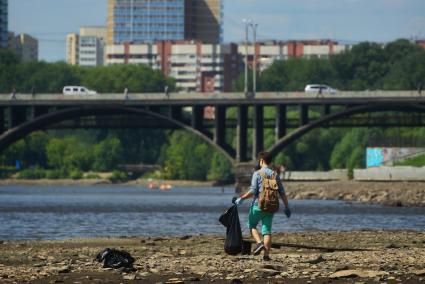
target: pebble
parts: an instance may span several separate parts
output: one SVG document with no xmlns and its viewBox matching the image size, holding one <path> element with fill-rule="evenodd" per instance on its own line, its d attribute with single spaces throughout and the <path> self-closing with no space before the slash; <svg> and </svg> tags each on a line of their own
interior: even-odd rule
<svg viewBox="0 0 425 284">
<path fill-rule="evenodd" d="M 135 280 L 136 279 L 136 275 L 134 274 L 130 275 L 125 275 L 123 276 L 123 280 Z"/>
</svg>

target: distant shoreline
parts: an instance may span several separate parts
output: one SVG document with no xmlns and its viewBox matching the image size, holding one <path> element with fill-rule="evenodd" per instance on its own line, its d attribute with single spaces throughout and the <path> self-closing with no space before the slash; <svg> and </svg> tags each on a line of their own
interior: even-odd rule
<svg viewBox="0 0 425 284">
<path fill-rule="evenodd" d="M 132 186 L 139 186 L 148 187 L 150 183 L 154 183 L 159 185 L 164 184 L 170 185 L 174 187 L 216 187 L 216 182 L 212 181 L 201 181 L 179 180 L 159 180 L 143 179 L 131 180 L 127 182 L 119 183 L 113 183 L 107 179 L 81 179 L 77 180 L 69 179 L 40 179 L 36 180 L 24 179 L 6 179 L 0 180 L 0 185 L 13 185 L 36 186 L 86 186 L 109 185 Z"/>
<path fill-rule="evenodd" d="M 289 199 L 306 200 L 340 200 L 352 202 L 358 202 L 366 204 L 376 204 L 388 206 L 403 207 L 425 207 L 425 182 L 374 182 L 340 181 L 301 182 L 284 182 L 284 183 Z M 96 186 L 100 185 L 107 186 L 140 186 L 148 189 L 151 182 L 157 187 L 163 185 L 172 187 L 197 187 L 201 188 L 222 187 L 232 187 L 234 184 L 221 185 L 217 185 L 216 182 L 209 181 L 205 182 L 199 181 L 169 180 L 162 180 L 140 179 L 123 183 L 114 184 L 105 179 L 88 179 L 74 180 L 70 179 L 52 180 L 26 180 L 8 179 L 4 180 L 0 180 L 0 186 L 11 185 L 34 186 Z"/>
</svg>

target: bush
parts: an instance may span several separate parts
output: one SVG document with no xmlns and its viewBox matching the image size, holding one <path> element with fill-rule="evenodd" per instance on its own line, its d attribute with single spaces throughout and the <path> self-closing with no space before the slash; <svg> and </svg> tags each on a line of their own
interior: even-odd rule
<svg viewBox="0 0 425 284">
<path fill-rule="evenodd" d="M 84 176 L 83 175 L 82 171 L 81 171 L 77 169 L 72 169 L 69 175 L 69 176 L 71 179 L 76 180 L 80 179 Z"/>
<path fill-rule="evenodd" d="M 101 179 L 100 175 L 95 173 L 90 173 L 86 175 L 83 177 L 86 179 Z"/>
<path fill-rule="evenodd" d="M 418 156 L 410 158 L 409 158 L 403 161 L 399 161 L 394 163 L 395 166 L 405 166 L 420 167 L 424 167 L 425 165 L 425 155 L 420 155 L 422 156 Z"/>
<path fill-rule="evenodd" d="M 24 170 L 19 173 L 18 179 L 34 179 L 32 180 L 38 179 L 42 179 L 46 177 L 46 173 L 42 168 L 36 167 L 35 168 L 27 169 Z"/>
<path fill-rule="evenodd" d="M 127 173 L 120 171 L 117 170 L 113 171 L 111 176 L 108 179 L 112 182 L 114 183 L 119 182 L 126 182 L 128 180 L 128 176 Z"/>
<path fill-rule="evenodd" d="M 61 170 L 47 170 L 45 171 L 46 175 L 46 178 L 49 179 L 59 179 L 64 178 L 63 173 L 62 174 Z"/>
<path fill-rule="evenodd" d="M 5 179 L 9 178 L 16 172 L 18 171 L 14 168 L 16 167 L 0 167 L 0 179 Z"/>
</svg>

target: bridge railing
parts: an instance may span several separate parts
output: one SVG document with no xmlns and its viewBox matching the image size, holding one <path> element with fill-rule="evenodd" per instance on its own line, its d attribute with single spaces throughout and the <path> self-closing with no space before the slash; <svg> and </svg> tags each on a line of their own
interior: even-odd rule
<svg viewBox="0 0 425 284">
<path fill-rule="evenodd" d="M 0 102 L 21 101 L 101 101 L 105 100 L 110 101 L 142 100 L 151 101 L 187 101 L 192 100 L 201 101 L 218 100 L 216 101 L 237 100 L 241 101 L 250 100 L 256 101 L 261 100 L 283 100 L 288 99 L 292 100 L 313 99 L 325 99 L 329 100 L 346 98 L 347 99 L 351 98 L 355 99 L 362 98 L 425 98 L 425 91 L 423 94 L 416 91 L 343 91 L 333 94 L 321 94 L 298 92 L 257 92 L 254 98 L 247 98 L 244 93 L 233 92 L 229 93 L 171 93 L 167 94 L 163 93 L 129 93 L 128 95 L 115 93 L 108 93 L 93 95 L 65 95 L 60 93 L 56 94 L 33 94 L 18 93 L 14 96 L 11 94 L 0 94 Z"/>
</svg>

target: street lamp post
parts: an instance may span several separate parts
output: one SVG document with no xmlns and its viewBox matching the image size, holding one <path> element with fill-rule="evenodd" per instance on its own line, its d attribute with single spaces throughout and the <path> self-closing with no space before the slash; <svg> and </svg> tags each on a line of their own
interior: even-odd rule
<svg viewBox="0 0 425 284">
<path fill-rule="evenodd" d="M 253 20 L 248 19 L 244 19 L 243 21 L 245 24 L 245 73 L 244 90 L 245 96 L 247 96 L 249 91 L 248 88 L 248 46 L 249 34 L 248 36 L 249 31 L 249 27 L 252 21 Z"/>
<path fill-rule="evenodd" d="M 257 30 L 258 24 L 254 23 L 251 23 L 251 26 L 253 30 L 253 50 L 254 54 L 253 63 L 253 95 L 255 96 L 257 88 L 257 55 L 256 48 L 257 34 Z"/>
</svg>

